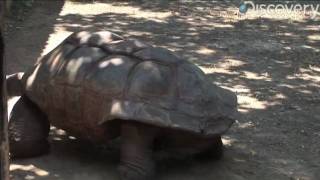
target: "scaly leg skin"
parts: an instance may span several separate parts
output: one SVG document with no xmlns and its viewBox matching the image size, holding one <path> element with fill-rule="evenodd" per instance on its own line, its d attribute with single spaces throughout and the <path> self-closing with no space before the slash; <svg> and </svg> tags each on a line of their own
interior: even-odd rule
<svg viewBox="0 0 320 180">
<path fill-rule="evenodd" d="M 220 160 L 223 156 L 224 152 L 223 143 L 221 137 L 222 136 L 219 136 L 214 139 L 214 143 L 211 148 L 211 158 L 218 160 Z"/>
<path fill-rule="evenodd" d="M 151 180 L 155 172 L 155 164 L 152 158 L 153 151 L 152 148 L 154 140 L 156 133 L 156 128 L 138 123 L 132 122 L 124 122 L 121 126 L 121 137 L 122 135 L 121 153 L 119 169 L 120 177 L 121 180 Z"/>
<path fill-rule="evenodd" d="M 47 139 L 49 132 L 50 126 L 46 116 L 34 103 L 25 96 L 22 96 L 17 102 L 14 106 L 10 115 L 9 126 L 9 133 L 10 155 L 11 158 L 25 158 L 42 155 L 49 151 L 49 144 Z"/>
</svg>

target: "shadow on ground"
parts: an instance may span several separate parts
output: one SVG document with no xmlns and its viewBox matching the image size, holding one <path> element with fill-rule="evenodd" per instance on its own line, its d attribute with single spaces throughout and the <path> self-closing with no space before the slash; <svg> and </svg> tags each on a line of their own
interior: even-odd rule
<svg viewBox="0 0 320 180">
<path fill-rule="evenodd" d="M 33 11 L 30 16 L 25 22 L 10 22 L 7 29 L 9 29 L 8 35 L 6 38 L 6 52 L 7 68 L 8 74 L 18 71 L 23 71 L 32 66 L 36 61 L 43 49 L 46 44 L 48 38 L 50 34 L 54 31 L 53 27 L 60 12 L 63 6 L 64 2 L 59 0 L 60 1 L 51 1 L 35 2 Z"/>
<path fill-rule="evenodd" d="M 126 37 L 135 37 L 155 45 L 171 49 L 181 56 L 199 65 L 207 74 L 211 81 L 237 92 L 242 115 L 224 138 L 226 149 L 225 158 L 218 162 L 202 162 L 191 159 L 174 161 L 165 160 L 160 163 L 158 179 L 204 179 L 240 180 L 245 179 L 299 179 L 314 180 L 319 176 L 320 144 L 318 140 L 320 136 L 320 90 L 320 65 L 319 60 L 320 48 L 319 21 L 306 19 L 298 20 L 275 18 L 245 18 L 238 15 L 236 9 L 237 4 L 232 2 L 195 2 L 145 3 L 141 5 L 137 2 L 98 2 L 93 4 L 89 2 L 75 3 L 67 2 L 59 15 L 63 3 L 57 1 L 47 5 L 38 6 L 30 18 L 16 31 L 9 34 L 7 52 L 9 72 L 24 70 L 32 64 L 40 54 L 50 33 L 57 29 L 56 34 L 61 31 L 70 32 L 82 30 L 110 30 Z M 12 175 L 17 179 L 64 179 L 91 179 L 116 178 L 117 153 L 82 149 L 84 145 L 68 138 L 56 139 L 57 134 L 52 136 L 52 151 L 50 155 L 32 159 L 13 161 Z M 47 21 L 37 21 L 40 16 Z"/>
</svg>

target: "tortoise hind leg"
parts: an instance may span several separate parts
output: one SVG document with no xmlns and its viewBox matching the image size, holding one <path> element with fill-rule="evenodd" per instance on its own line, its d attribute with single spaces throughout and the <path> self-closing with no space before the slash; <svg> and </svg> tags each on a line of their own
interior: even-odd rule
<svg viewBox="0 0 320 180">
<path fill-rule="evenodd" d="M 10 115 L 9 124 L 9 132 L 10 154 L 11 158 L 24 158 L 36 156 L 44 154 L 48 152 L 49 148 L 49 144 L 47 138 L 49 133 L 50 125 L 45 114 L 30 100 L 26 96 L 22 96 L 17 102 L 14 106 Z"/>
<path fill-rule="evenodd" d="M 153 152 L 153 144 L 156 133 L 156 128 L 138 123 L 130 122 L 124 122 L 121 126 L 121 136 L 122 140 L 120 161 L 119 170 L 121 180 L 147 180 L 151 179 L 154 174 L 155 163 L 152 158 Z"/>
</svg>

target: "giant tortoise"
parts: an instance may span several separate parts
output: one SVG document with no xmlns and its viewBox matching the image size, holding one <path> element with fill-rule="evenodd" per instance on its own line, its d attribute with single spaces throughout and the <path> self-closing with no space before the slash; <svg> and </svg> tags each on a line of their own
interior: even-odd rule
<svg viewBox="0 0 320 180">
<path fill-rule="evenodd" d="M 104 143 L 117 137 L 121 138 L 119 172 L 122 180 L 137 180 L 150 179 L 154 172 L 155 166 L 153 155 L 156 143 L 163 144 L 162 148 L 198 153 L 211 151 L 221 157 L 222 149 L 221 134 L 225 133 L 233 123 L 237 115 L 237 99 L 235 94 L 212 83 L 197 66 L 177 56 L 172 52 L 164 48 L 155 47 L 136 39 L 126 39 L 110 31 L 92 32 L 83 31 L 72 34 L 53 50 L 39 59 L 37 63 L 23 74 L 17 73 L 7 77 L 8 91 L 9 96 L 21 96 L 13 108 L 10 117 L 9 128 L 10 152 L 12 157 L 30 157 L 46 153 L 49 149 L 48 136 L 50 125 L 63 129 L 75 137 L 96 142 Z"/>
</svg>

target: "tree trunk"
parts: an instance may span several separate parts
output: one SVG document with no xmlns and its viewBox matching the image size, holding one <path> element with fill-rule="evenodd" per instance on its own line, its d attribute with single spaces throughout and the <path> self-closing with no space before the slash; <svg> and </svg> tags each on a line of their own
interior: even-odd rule
<svg viewBox="0 0 320 180">
<path fill-rule="evenodd" d="M 1 115 L 0 122 L 0 180 L 9 180 L 9 156 L 8 135 L 7 131 L 8 126 L 7 113 L 7 104 L 6 91 L 5 70 L 6 68 L 4 58 L 4 42 L 2 34 L 2 32 L 4 24 L 4 16 L 6 1 L 1 0 L 0 5 L 0 82 L 1 86 L 0 91 L 0 117 Z"/>
</svg>

